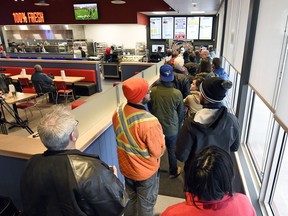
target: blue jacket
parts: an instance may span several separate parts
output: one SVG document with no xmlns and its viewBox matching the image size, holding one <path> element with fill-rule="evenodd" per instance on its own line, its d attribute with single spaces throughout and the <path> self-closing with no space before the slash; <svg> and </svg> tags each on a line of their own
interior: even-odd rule
<svg viewBox="0 0 288 216">
<path fill-rule="evenodd" d="M 215 70 L 214 73 L 219 77 L 224 80 L 228 80 L 229 79 L 228 75 L 224 70 L 223 68 L 219 68 Z"/>
</svg>

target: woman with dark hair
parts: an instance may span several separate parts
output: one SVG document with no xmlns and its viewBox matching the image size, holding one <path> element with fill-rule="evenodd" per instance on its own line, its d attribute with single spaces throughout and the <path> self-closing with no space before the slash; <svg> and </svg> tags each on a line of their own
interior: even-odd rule
<svg viewBox="0 0 288 216">
<path fill-rule="evenodd" d="M 232 188 L 232 184 L 234 176 L 233 161 L 228 153 L 220 148 L 215 146 L 209 146 L 197 154 L 189 170 L 185 177 L 185 181 L 186 201 L 169 207 L 160 216 L 184 216 L 188 215 L 207 216 L 256 216 L 256 213 L 247 196 L 240 193 L 233 193 Z"/>
</svg>

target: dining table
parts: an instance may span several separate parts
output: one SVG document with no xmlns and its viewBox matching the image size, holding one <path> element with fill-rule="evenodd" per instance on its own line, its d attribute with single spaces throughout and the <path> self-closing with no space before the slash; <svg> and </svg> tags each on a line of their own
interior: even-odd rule
<svg viewBox="0 0 288 216">
<path fill-rule="evenodd" d="M 80 98 L 76 96 L 75 85 L 75 83 L 81 81 L 85 79 L 85 77 L 71 76 L 64 76 L 66 77 L 58 76 L 54 76 L 53 81 L 64 81 L 68 84 L 71 84 L 71 89 L 72 87 L 74 97 L 75 99 Z M 18 80 L 18 78 L 28 78 L 30 81 L 32 75 L 22 75 L 18 74 L 20 75 L 14 75 L 9 77 L 13 80 Z"/>
</svg>

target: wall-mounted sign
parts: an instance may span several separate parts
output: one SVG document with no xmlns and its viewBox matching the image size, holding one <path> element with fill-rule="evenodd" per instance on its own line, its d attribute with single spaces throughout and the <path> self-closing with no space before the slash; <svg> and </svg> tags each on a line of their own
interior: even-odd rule
<svg viewBox="0 0 288 216">
<path fill-rule="evenodd" d="M 174 38 L 179 39 L 186 39 L 186 17 L 175 17 L 174 34 Z"/>
<path fill-rule="evenodd" d="M 14 23 L 43 23 L 45 22 L 44 17 L 44 13 L 42 12 L 16 12 L 12 14 L 14 18 Z"/>
</svg>

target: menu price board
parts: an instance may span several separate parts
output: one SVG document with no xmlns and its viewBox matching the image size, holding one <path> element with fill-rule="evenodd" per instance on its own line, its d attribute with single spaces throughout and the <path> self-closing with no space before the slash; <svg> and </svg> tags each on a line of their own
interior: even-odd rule
<svg viewBox="0 0 288 216">
<path fill-rule="evenodd" d="M 163 17 L 162 20 L 162 39 L 173 39 L 173 32 L 174 22 L 174 18 L 172 17 Z"/>
<path fill-rule="evenodd" d="M 213 21 L 213 17 L 200 17 L 200 34 L 199 39 L 202 40 L 211 40 L 212 36 L 212 29 Z"/>
<path fill-rule="evenodd" d="M 161 17 L 151 17 L 150 20 L 150 39 L 161 39 L 161 19 L 162 21 Z"/>
<path fill-rule="evenodd" d="M 186 17 L 175 17 L 174 35 L 174 38 L 179 39 L 185 39 L 186 37 Z"/>
<path fill-rule="evenodd" d="M 198 36 L 199 34 L 199 17 L 188 17 L 187 20 L 187 39 L 191 39 L 195 40 L 196 38 L 196 40 L 200 37 Z"/>
</svg>

